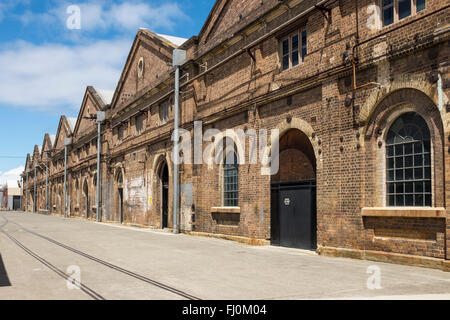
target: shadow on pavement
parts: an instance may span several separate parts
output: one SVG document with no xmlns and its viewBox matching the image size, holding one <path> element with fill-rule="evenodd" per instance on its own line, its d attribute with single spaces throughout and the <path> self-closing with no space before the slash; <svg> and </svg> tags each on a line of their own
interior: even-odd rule
<svg viewBox="0 0 450 320">
<path fill-rule="evenodd" d="M 8 277 L 1 255 L 0 256 L 0 287 L 12 286 L 11 285 L 11 284 Z"/>
</svg>

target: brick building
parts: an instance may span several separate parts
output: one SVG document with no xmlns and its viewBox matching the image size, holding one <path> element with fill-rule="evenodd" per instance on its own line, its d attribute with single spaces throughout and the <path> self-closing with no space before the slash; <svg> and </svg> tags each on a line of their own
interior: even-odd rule
<svg viewBox="0 0 450 320">
<path fill-rule="evenodd" d="M 160 228 L 172 228 L 172 152 L 174 69 L 171 65 L 173 49 L 187 50 L 187 62 L 181 67 L 180 126 L 186 136 L 203 138 L 201 151 L 192 146 L 179 155 L 186 160 L 180 167 L 180 190 L 179 225 L 182 232 L 214 235 L 254 243 L 267 243 L 316 250 L 324 254 L 386 260 L 447 268 L 450 257 L 450 184 L 449 26 L 450 11 L 448 2 L 436 0 L 247 0 L 217 0 L 200 32 L 183 43 L 142 28 L 138 31 L 116 89 L 113 93 L 87 88 L 77 120 L 62 116 L 55 138 L 46 134 L 41 148 L 36 146 L 32 156 L 28 155 L 24 175 L 24 205 L 27 210 L 48 210 L 53 214 L 62 214 L 64 200 L 64 140 L 69 137 L 67 171 L 67 215 L 95 219 L 98 211 L 102 220 Z M 255 138 L 262 154 L 273 147 L 270 138 L 256 134 L 262 129 L 279 132 L 279 171 L 271 175 L 261 174 L 267 165 L 253 159 L 249 153 L 250 141 Z M 237 144 L 231 153 L 239 164 L 197 162 L 194 158 L 200 153 L 200 157 L 227 138 Z M 101 129 L 100 208 L 96 208 L 97 127 L 94 114 L 99 110 L 106 111 L 106 120 Z M 240 150 L 236 138 L 226 129 L 242 130 L 245 136 L 244 151 Z M 218 133 L 212 137 L 203 135 L 206 131 Z M 211 151 L 214 157 L 224 156 Z"/>
</svg>

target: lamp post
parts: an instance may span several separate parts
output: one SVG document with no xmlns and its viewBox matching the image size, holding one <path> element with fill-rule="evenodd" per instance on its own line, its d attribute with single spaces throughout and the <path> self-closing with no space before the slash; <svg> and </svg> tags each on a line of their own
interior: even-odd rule
<svg viewBox="0 0 450 320">
<path fill-rule="evenodd" d="M 65 150 L 64 153 L 64 198 L 63 209 L 65 219 L 66 217 L 66 208 L 67 190 L 66 186 L 67 182 L 67 156 L 68 146 L 70 145 L 71 141 L 71 139 L 69 138 L 65 138 L 64 141 Z"/>
<path fill-rule="evenodd" d="M 185 63 L 186 59 L 186 50 L 175 49 L 173 52 L 173 65 L 175 68 L 175 75 L 174 110 L 174 131 L 173 142 L 174 140 L 173 157 L 174 168 L 173 175 L 173 233 L 179 233 L 178 214 L 179 205 L 178 204 L 179 196 L 178 173 L 179 136 L 178 124 L 179 120 L 179 94 L 180 66 Z"/>
<path fill-rule="evenodd" d="M 27 168 L 26 171 L 26 182 L 25 199 L 25 211 L 28 211 L 28 199 L 29 183 L 29 168 Z"/>
<path fill-rule="evenodd" d="M 97 193 L 96 200 L 97 222 L 101 221 L 100 220 L 100 171 L 101 149 L 101 124 L 105 119 L 105 112 L 103 111 L 98 111 L 97 114 L 98 135 L 97 140 L 97 186 L 96 195 Z"/>
<path fill-rule="evenodd" d="M 35 164 L 34 167 L 34 172 L 33 183 L 34 187 L 33 194 L 33 212 L 36 212 L 36 184 L 37 180 L 36 178 L 37 168 L 37 164 Z"/>
</svg>

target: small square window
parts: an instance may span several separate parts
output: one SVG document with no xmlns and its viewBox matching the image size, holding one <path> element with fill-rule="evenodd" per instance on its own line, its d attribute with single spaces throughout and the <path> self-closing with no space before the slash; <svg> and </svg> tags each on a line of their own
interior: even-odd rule
<svg viewBox="0 0 450 320">
<path fill-rule="evenodd" d="M 304 30 L 300 32 L 301 33 L 296 32 L 283 39 L 280 44 L 281 58 L 281 64 L 282 70 L 286 70 L 293 67 L 299 65 L 300 61 L 300 54 L 302 63 L 307 53 L 307 44 L 306 31 Z"/>
<path fill-rule="evenodd" d="M 169 102 L 167 101 L 163 103 L 159 106 L 159 114 L 160 122 L 163 124 L 167 122 L 168 121 L 169 113 Z"/>
</svg>

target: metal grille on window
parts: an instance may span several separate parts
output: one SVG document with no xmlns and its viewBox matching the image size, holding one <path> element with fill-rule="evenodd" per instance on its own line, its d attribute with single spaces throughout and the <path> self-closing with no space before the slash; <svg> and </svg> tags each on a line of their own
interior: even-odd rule
<svg viewBox="0 0 450 320">
<path fill-rule="evenodd" d="M 432 201 L 431 182 L 431 156 L 430 131 L 424 119 L 413 111 L 402 115 L 394 122 L 388 133 L 386 143 L 387 190 L 387 200 L 389 206 L 431 206 Z"/>
<path fill-rule="evenodd" d="M 232 151 L 232 152 L 228 153 L 226 157 L 223 170 L 224 188 L 224 206 L 238 206 L 238 181 L 239 177 L 238 172 L 238 163 L 236 153 Z"/>
</svg>

